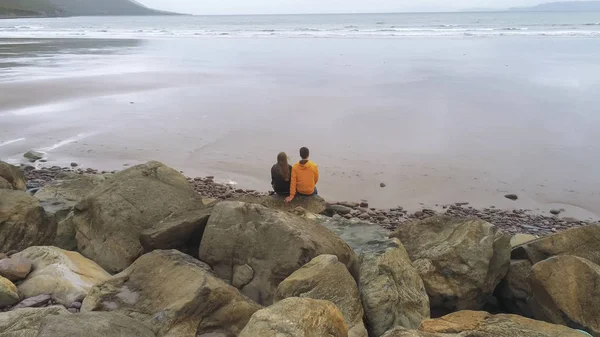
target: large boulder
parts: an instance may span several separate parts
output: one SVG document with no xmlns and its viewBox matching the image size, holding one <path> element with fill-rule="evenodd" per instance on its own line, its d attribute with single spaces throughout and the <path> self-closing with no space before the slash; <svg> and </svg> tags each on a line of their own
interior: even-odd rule
<svg viewBox="0 0 600 337">
<path fill-rule="evenodd" d="M 286 298 L 293 297 L 299 297 L 316 299 L 329 301 L 336 305 L 342 313 L 349 331 L 348 332 L 348 337 L 367 337 L 368 335 L 363 322 L 363 310 L 357 285 L 355 281 L 346 269 L 345 265 L 339 262 L 337 257 L 333 255 L 319 255 L 310 262 L 292 274 L 279 284 L 275 296 L 275 301 L 279 301 Z"/>
<path fill-rule="evenodd" d="M 22 191 L 26 190 L 26 179 L 23 172 L 17 166 L 11 165 L 0 160 L 0 181 L 3 181 L 9 184 L 5 185 L 5 187 L 10 186 L 10 189 L 17 190 L 22 190 Z"/>
<path fill-rule="evenodd" d="M 0 276 L 0 308 L 14 305 L 18 303 L 20 299 L 18 291 L 16 286 L 9 280 L 5 278 Z"/>
<path fill-rule="evenodd" d="M 209 218 L 212 211 L 212 207 L 208 207 L 165 218 L 154 226 L 141 232 L 140 237 L 140 241 L 145 252 L 149 252 L 158 249 L 162 250 L 169 249 L 175 249 L 197 257 L 200 243 L 202 237 Z"/>
<path fill-rule="evenodd" d="M 22 191 L 0 189 L 0 252 L 5 252 L 13 250 L 19 251 L 31 246 L 51 244 L 55 237 L 56 233 L 56 223 L 52 217 L 46 214 L 37 199 Z"/>
<path fill-rule="evenodd" d="M 432 315 L 436 316 L 457 310 L 472 309 L 481 309 L 492 292 L 508 271 L 510 256 L 510 237 L 497 230 L 492 224 L 479 219 L 456 218 L 445 216 L 434 216 L 421 221 L 410 222 L 401 226 L 392 236 L 400 239 L 423 280 L 429 297 L 432 310 Z"/>
<path fill-rule="evenodd" d="M 6 180 L 4 178 L 0 177 L 0 189 L 7 189 L 12 190 L 13 188 L 12 184 L 11 184 Z"/>
<path fill-rule="evenodd" d="M 435 336 L 444 337 L 545 337 L 583 337 L 584 335 L 572 329 L 562 326 L 534 320 L 515 315 L 492 315 L 486 312 L 468 311 L 461 311 L 444 316 L 438 319 L 425 320 L 419 328 L 419 332 L 433 334 L 416 334 L 415 337 L 431 337 Z M 408 337 L 412 335 L 396 335 L 390 334 L 385 337 Z"/>
<path fill-rule="evenodd" d="M 45 294 L 49 294 L 59 303 L 68 307 L 74 302 L 83 300 L 93 286 L 108 279 L 112 276 L 102 269 L 99 265 L 76 252 L 68 251 L 56 247 L 42 246 L 29 248 L 19 253 L 15 254 L 12 258 L 28 260 L 33 264 L 33 270 L 22 283 L 18 285 L 19 291 L 27 298 Z"/>
<path fill-rule="evenodd" d="M 0 314 L 0 337 L 38 337 L 39 328 L 45 318 L 48 317 L 62 315 L 72 315 L 62 306 L 50 306 L 52 307 L 38 308 L 27 308 L 15 310 L 3 313 Z M 53 337 L 65 336 L 63 335 L 57 335 Z"/>
<path fill-rule="evenodd" d="M 580 257 L 563 255 L 550 258 L 534 265 L 531 271 L 531 287 L 533 296 L 530 302 L 535 318 L 587 331 L 595 336 L 600 336 L 600 266 Z"/>
<path fill-rule="evenodd" d="M 338 308 L 332 303 L 328 301 L 294 297 L 285 299 L 269 307 L 259 311 L 254 314 L 246 326 L 239 335 L 239 337 L 306 337 L 311 336 L 344 337 L 348 337 L 348 331 L 342 314 Z"/>
<path fill-rule="evenodd" d="M 210 265 L 218 276 L 230 283 L 242 277 L 245 281 L 237 285 L 241 292 L 262 305 L 270 305 L 273 301 L 273 295 L 280 282 L 318 255 L 329 254 L 337 256 L 339 261 L 344 264 L 354 278 L 358 280 L 358 262 L 355 254 L 349 246 L 327 229 L 316 222 L 282 211 L 267 208 L 261 205 L 238 202 L 221 202 L 215 206 L 209 220 L 200 245 L 199 258 Z"/>
<path fill-rule="evenodd" d="M 124 315 L 116 313 L 98 312 L 92 312 L 73 315 L 59 315 L 49 316 L 44 319 L 40 327 L 38 337 L 56 337 L 60 336 L 77 337 L 155 337 L 155 335 L 148 327 L 141 323 Z"/>
<path fill-rule="evenodd" d="M 86 194 L 105 180 L 104 176 L 100 175 L 68 173 L 62 173 L 57 176 L 57 180 L 50 182 L 40 189 L 34 196 L 40 203 L 47 213 L 53 215 L 57 223 L 57 234 L 55 239 L 53 245 L 67 250 L 73 250 L 77 248 L 77 243 L 75 239 L 75 229 L 73 226 L 73 222 L 64 220 L 75 205 L 83 199 Z"/>
<path fill-rule="evenodd" d="M 397 326 L 414 329 L 418 327 L 422 320 L 429 318 L 430 314 L 429 300 L 422 280 L 417 270 L 413 265 L 403 245 L 396 239 L 390 239 L 387 245 L 377 250 L 363 252 L 360 256 L 360 292 L 368 326 L 371 336 L 379 337 L 389 330 Z"/>
<path fill-rule="evenodd" d="M 285 202 L 285 196 L 276 195 L 266 196 L 244 195 L 230 200 L 232 201 L 236 201 L 259 204 L 269 208 L 286 211 L 290 211 L 300 207 L 311 213 L 318 214 L 324 213 L 327 210 L 328 206 L 327 202 L 322 198 L 318 196 L 298 196 L 290 203 Z"/>
<path fill-rule="evenodd" d="M 503 306 L 508 312 L 528 317 L 534 317 L 529 307 L 528 301 L 531 296 L 531 290 L 529 278 L 530 276 L 532 264 L 529 260 L 512 260 L 507 274 L 495 290 L 495 295 Z"/>
<path fill-rule="evenodd" d="M 145 324 L 159 337 L 166 336 L 194 336 L 198 334 L 221 333 L 227 336 L 238 334 L 252 316 L 261 307 L 242 295 L 238 290 L 222 281 L 213 275 L 209 266 L 187 255 L 175 250 L 156 250 L 142 256 L 129 267 L 109 280 L 94 287 L 83 302 L 82 312 L 99 311 L 110 311 L 124 314 Z"/>
<path fill-rule="evenodd" d="M 532 241 L 516 247 L 512 250 L 512 259 L 529 259 L 533 265 L 550 257 L 560 255 L 568 255 L 577 256 L 583 258 L 600 265 L 600 245 L 597 244 L 600 242 L 600 224 L 574 228 Z"/>
<path fill-rule="evenodd" d="M 126 268 L 144 252 L 139 240 L 140 232 L 152 227 L 167 217 L 205 207 L 184 176 L 177 171 L 158 162 L 149 163 L 135 166 L 115 174 L 114 176 L 95 188 L 79 203 L 75 206 L 73 215 L 68 218 L 75 230 L 78 249 L 83 255 L 95 261 L 110 273 L 118 272 Z"/>
</svg>

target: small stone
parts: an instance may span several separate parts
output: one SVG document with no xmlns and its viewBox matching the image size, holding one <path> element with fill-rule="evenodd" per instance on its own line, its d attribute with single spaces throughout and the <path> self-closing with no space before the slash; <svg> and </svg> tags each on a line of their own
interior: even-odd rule
<svg viewBox="0 0 600 337">
<path fill-rule="evenodd" d="M 51 296 L 46 294 L 42 294 L 34 297 L 28 298 L 22 301 L 13 307 L 12 309 L 28 308 L 37 307 L 41 307 L 51 302 Z"/>
<path fill-rule="evenodd" d="M 550 210 L 550 213 L 554 215 L 559 215 L 561 212 L 561 210 L 557 209 L 554 209 Z"/>
<path fill-rule="evenodd" d="M 359 205 L 359 203 L 353 202 L 348 202 L 344 201 L 339 203 L 340 205 L 345 206 L 351 208 L 357 208 Z"/>
<path fill-rule="evenodd" d="M 458 202 L 456 203 L 455 204 L 455 205 L 460 207 L 461 206 L 469 205 L 469 202 Z"/>
<path fill-rule="evenodd" d="M 82 305 L 82 303 L 77 301 L 76 301 L 72 303 L 70 307 L 71 308 L 80 309 Z"/>
<path fill-rule="evenodd" d="M 505 198 L 509 199 L 514 201 L 518 199 L 518 196 L 515 194 L 508 194 L 504 196 L 506 197 Z"/>
<path fill-rule="evenodd" d="M 362 201 L 359 206 L 363 208 L 368 208 L 369 206 L 368 202 L 364 201 Z"/>
<path fill-rule="evenodd" d="M 348 214 L 352 211 L 352 209 L 348 207 L 340 205 L 331 205 L 330 208 L 333 212 L 343 215 Z"/>
<path fill-rule="evenodd" d="M 382 188 L 386 187 L 386 184 L 382 182 L 381 184 L 380 182 L 380 187 Z"/>
<path fill-rule="evenodd" d="M 79 310 L 75 308 L 70 308 L 66 310 L 69 310 L 67 311 L 73 314 L 75 314 L 79 312 Z"/>
<path fill-rule="evenodd" d="M 73 162 L 69 165 L 72 167 L 76 167 L 79 165 L 77 164 L 79 163 Z"/>
</svg>

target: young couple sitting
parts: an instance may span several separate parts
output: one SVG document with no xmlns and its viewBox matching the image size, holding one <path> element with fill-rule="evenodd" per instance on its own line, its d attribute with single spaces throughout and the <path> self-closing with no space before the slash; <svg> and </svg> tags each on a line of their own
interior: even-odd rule
<svg viewBox="0 0 600 337">
<path fill-rule="evenodd" d="M 309 160 L 309 149 L 303 146 L 300 151 L 301 160 L 292 167 L 288 163 L 287 155 L 283 152 L 277 156 L 277 164 L 273 165 L 271 170 L 272 182 L 272 186 L 276 194 L 281 195 L 287 195 L 285 202 L 289 203 L 298 195 L 309 196 L 318 194 L 316 186 L 319 178 L 319 173 L 317 165 Z"/>
</svg>

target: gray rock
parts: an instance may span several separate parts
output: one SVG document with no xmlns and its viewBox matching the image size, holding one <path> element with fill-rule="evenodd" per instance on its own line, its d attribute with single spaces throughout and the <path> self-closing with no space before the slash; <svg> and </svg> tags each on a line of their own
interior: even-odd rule
<svg viewBox="0 0 600 337">
<path fill-rule="evenodd" d="M 506 197 L 505 198 L 512 200 L 513 200 L 513 201 L 518 199 L 518 196 L 515 194 L 508 194 L 504 196 Z"/>
<path fill-rule="evenodd" d="M 557 209 L 554 209 L 550 210 L 550 213 L 554 215 L 559 215 L 561 212 L 561 210 Z"/>
<path fill-rule="evenodd" d="M 43 153 L 31 150 L 31 151 L 26 152 L 23 156 L 31 162 L 34 162 L 43 158 L 44 156 L 44 154 Z"/>
<path fill-rule="evenodd" d="M 168 217 L 174 217 L 190 211 L 204 208 L 200 198 L 194 191 L 185 177 L 175 170 L 157 162 L 135 166 L 119 172 L 95 188 L 80 202 L 75 205 L 72 216 L 68 217 L 76 231 L 78 250 L 85 256 L 95 261 L 110 273 L 116 273 L 124 269 L 139 257 L 143 251 L 139 236 L 144 230 L 149 229 Z"/>
<path fill-rule="evenodd" d="M 25 308 L 41 307 L 44 306 L 49 303 L 52 298 L 51 296 L 46 294 L 42 294 L 34 297 L 28 298 L 20 302 L 11 309 L 13 310 Z"/>
<path fill-rule="evenodd" d="M 417 328 L 423 320 L 429 318 L 430 310 L 428 297 L 422 280 L 417 270 L 412 264 L 408 255 L 400 241 L 396 239 L 391 239 L 384 245 L 379 246 L 379 248 L 364 252 L 360 256 L 360 292 L 370 336 L 378 337 L 394 327 L 401 326 L 412 329 Z"/>
<path fill-rule="evenodd" d="M 313 258 L 322 254 L 335 254 L 357 280 L 358 276 L 358 262 L 355 254 L 349 246 L 327 229 L 315 222 L 290 213 L 266 208 L 260 205 L 237 202 L 221 202 L 215 206 L 207 225 L 200 247 L 199 256 L 201 260 L 209 264 L 218 276 L 231 283 L 233 279 L 233 266 L 248 264 L 254 271 L 254 276 L 251 282 L 242 288 L 241 292 L 260 304 L 272 304 L 273 295 L 279 283 Z"/>
<path fill-rule="evenodd" d="M 341 205 L 331 205 L 330 208 L 335 213 L 343 215 L 350 214 L 352 210 L 351 208 Z"/>
<path fill-rule="evenodd" d="M 380 182 L 380 187 L 382 188 L 386 187 L 386 184 L 382 182 L 381 184 Z"/>
<path fill-rule="evenodd" d="M 40 327 L 39 333 L 36 337 L 56 337 L 60 336 L 79 337 L 156 337 L 153 331 L 143 324 L 122 314 L 105 312 L 90 312 L 73 315 L 67 315 L 49 316 L 44 319 Z"/>
<path fill-rule="evenodd" d="M 62 315 L 70 315 L 65 308 L 61 306 L 50 306 L 52 307 L 40 308 L 22 308 L 18 310 L 14 310 L 0 314 L 0 337 L 37 337 L 40 326 L 46 317 Z M 66 335 L 56 335 L 52 337 L 61 337 Z"/>
<path fill-rule="evenodd" d="M 481 310 L 487 299 L 508 271 L 510 255 L 510 237 L 497 230 L 497 228 L 482 220 L 474 219 L 455 218 L 446 216 L 433 216 L 421 221 L 415 221 L 403 224 L 392 236 L 400 239 L 423 280 L 429 296 L 433 315 L 445 314 L 457 310 Z"/>
<path fill-rule="evenodd" d="M 51 244 L 55 238 L 56 232 L 56 223 L 53 218 L 47 214 L 40 204 L 38 200 L 23 191 L 1 189 L 0 194 L 0 251 L 21 250 L 31 246 Z"/>
</svg>

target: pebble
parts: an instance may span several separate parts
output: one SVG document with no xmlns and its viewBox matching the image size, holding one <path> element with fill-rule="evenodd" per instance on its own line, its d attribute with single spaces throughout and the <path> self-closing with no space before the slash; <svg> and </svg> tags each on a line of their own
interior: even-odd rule
<svg viewBox="0 0 600 337">
<path fill-rule="evenodd" d="M 561 212 L 562 211 L 557 209 L 554 209 L 550 210 L 550 213 L 554 215 L 559 215 Z"/>
<path fill-rule="evenodd" d="M 382 182 L 381 184 L 380 182 L 380 187 L 382 188 L 386 187 L 386 184 Z"/>
<path fill-rule="evenodd" d="M 369 206 L 368 202 L 366 201 L 362 201 L 359 205 L 359 207 L 366 208 L 370 207 Z"/>
<path fill-rule="evenodd" d="M 75 314 L 79 312 L 79 310 L 75 308 L 70 308 L 68 309 L 67 309 L 70 313 Z"/>
<path fill-rule="evenodd" d="M 514 201 L 518 199 L 518 196 L 515 194 L 508 194 L 504 196 L 506 197 L 505 198 L 509 199 Z"/>
<path fill-rule="evenodd" d="M 78 165 L 78 163 L 74 162 L 73 161 L 70 165 L 72 166 L 70 167 L 77 167 Z"/>
<path fill-rule="evenodd" d="M 82 305 L 82 303 L 77 301 L 76 301 L 72 303 L 70 307 L 71 308 L 80 309 Z"/>
</svg>

